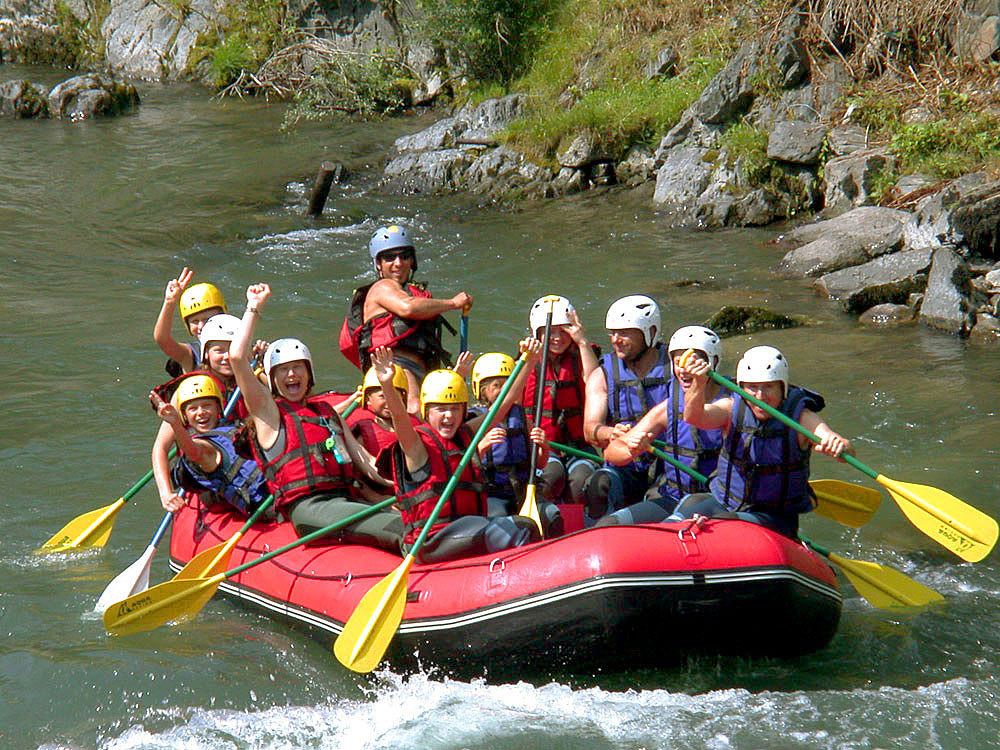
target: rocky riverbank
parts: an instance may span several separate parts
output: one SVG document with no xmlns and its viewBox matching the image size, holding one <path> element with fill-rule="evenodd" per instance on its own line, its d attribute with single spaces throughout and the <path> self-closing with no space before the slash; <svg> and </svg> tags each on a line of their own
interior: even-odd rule
<svg viewBox="0 0 1000 750">
<path fill-rule="evenodd" d="M 858 67 L 892 66 L 890 34 L 862 41 L 828 1 L 815 7 L 789 5 L 766 32 L 748 36 L 653 148 L 645 139 L 617 148 L 586 128 L 562 138 L 551 159 L 531 158 L 512 144 L 509 127 L 530 115 L 532 102 L 528 93 L 516 93 L 455 109 L 426 130 L 397 140 L 383 169 L 381 188 L 395 193 L 473 192 L 489 202 L 556 198 L 602 186 L 646 190 L 668 224 L 704 228 L 763 225 L 814 216 L 821 220 L 787 231 L 776 244 L 775 272 L 814 280 L 815 287 L 870 326 L 916 321 L 960 335 L 992 340 L 1000 337 L 1000 249 L 997 245 L 1000 185 L 986 169 L 948 180 L 906 171 L 893 141 L 873 137 L 873 128 L 856 112 L 857 92 L 866 79 Z M 102 40 L 104 65 L 120 74 L 165 79 L 208 76 L 204 62 L 195 61 L 197 45 L 224 28 L 231 9 L 198 0 L 182 7 L 137 0 L 114 1 L 102 14 L 88 2 L 57 5 L 0 1 L 0 60 L 30 60 L 42 50 L 79 49 L 83 33 L 67 44 L 66 24 Z M 398 17 L 369 1 L 349 12 L 322 4 L 295 9 L 294 24 L 310 25 L 348 50 L 394 46 L 410 72 L 412 101 L 432 102 L 463 70 L 425 47 L 406 43 Z M 0 86 L 0 115 L 81 117 L 116 112 L 138 100 L 112 78 L 86 75 L 47 94 L 20 80 Z M 1000 50 L 1000 0 L 954 0 L 934 33 L 960 64 L 990 66 Z M 649 82 L 679 75 L 680 55 L 670 47 L 651 52 L 642 73 Z M 571 109 L 595 84 L 589 79 L 590 55 L 557 99 Z M 915 105 L 901 115 L 907 123 L 931 122 L 942 115 Z M 755 18 L 739 7 L 732 16 L 731 26 Z M 947 96 L 958 101 L 964 94 L 948 89 Z M 414 13 L 407 3 L 399 5 L 400 13 Z M 915 85 L 922 85 L 911 65 Z"/>
</svg>

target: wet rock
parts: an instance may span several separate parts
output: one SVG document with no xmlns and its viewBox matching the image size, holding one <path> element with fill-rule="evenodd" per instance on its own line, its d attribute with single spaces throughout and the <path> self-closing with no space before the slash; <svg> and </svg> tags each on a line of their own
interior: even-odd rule
<svg viewBox="0 0 1000 750">
<path fill-rule="evenodd" d="M 715 148 L 718 144 L 719 138 L 725 127 L 720 125 L 709 125 L 702 122 L 688 112 L 681 116 L 680 120 L 661 140 L 655 152 L 656 165 L 657 169 L 661 167 L 672 150 L 679 145 L 702 148 L 707 150 Z"/>
<path fill-rule="evenodd" d="M 552 182 L 552 187 L 556 195 L 568 195 L 580 192 L 588 187 L 588 181 L 586 176 L 582 170 L 568 167 L 562 167 Z"/>
<path fill-rule="evenodd" d="M 656 58 L 650 61 L 645 68 L 644 75 L 646 79 L 652 79 L 664 76 L 673 76 L 676 72 L 676 66 L 680 59 L 679 53 L 671 47 L 665 47 L 657 54 Z"/>
<path fill-rule="evenodd" d="M 910 218 L 904 227 L 904 241 L 907 247 L 914 249 L 934 249 L 946 245 L 960 245 L 965 239 L 961 232 L 952 226 L 952 209 L 962 199 L 986 184 L 986 177 L 980 173 L 974 173 L 952 181 L 937 191 L 921 199 L 916 212 Z"/>
<path fill-rule="evenodd" d="M 792 328 L 801 326 L 805 324 L 805 319 L 799 316 L 789 316 L 773 312 L 764 308 L 753 306 L 725 306 L 703 324 L 710 328 L 723 337 L 747 334 L 762 330 L 770 330 Z"/>
<path fill-rule="evenodd" d="M 964 335 L 970 331 L 974 321 L 970 313 L 970 276 L 967 264 L 952 248 L 946 246 L 934 250 L 931 268 L 920 313 L 920 321 L 933 327 Z"/>
<path fill-rule="evenodd" d="M 613 161 L 598 161 L 591 164 L 589 168 L 589 180 L 592 185 L 612 185 L 617 184 L 617 175 Z"/>
<path fill-rule="evenodd" d="M 0 117 L 22 119 L 48 116 L 48 103 L 45 91 L 25 80 L 12 80 L 0 84 Z"/>
<path fill-rule="evenodd" d="M 989 313 L 978 313 L 975 318 L 975 322 L 970 333 L 970 339 L 993 343 L 1000 341 L 1000 319 L 994 315 Z"/>
<path fill-rule="evenodd" d="M 812 165 L 818 162 L 827 128 L 823 125 L 791 120 L 785 120 L 775 125 L 768 138 L 767 153 L 768 158 L 801 165 Z"/>
<path fill-rule="evenodd" d="M 915 318 L 914 310 L 907 305 L 887 303 L 873 306 L 859 315 L 859 322 L 863 325 L 870 327 L 889 327 L 913 322 Z"/>
<path fill-rule="evenodd" d="M 825 212 L 829 215 L 836 215 L 855 207 L 871 204 L 870 194 L 875 177 L 881 172 L 895 170 L 896 158 L 887 151 L 877 150 L 867 150 L 828 160 L 824 166 L 824 177 L 826 182 L 825 203 Z"/>
<path fill-rule="evenodd" d="M 755 96 L 753 82 L 758 72 L 758 61 L 761 52 L 759 41 L 753 40 L 745 43 L 729 62 L 709 83 L 690 109 L 692 115 L 705 124 L 724 124 L 746 111 L 752 104 Z"/>
<path fill-rule="evenodd" d="M 908 250 L 879 257 L 864 264 L 847 268 L 823 275 L 814 284 L 815 288 L 840 304 L 845 311 L 858 313 L 880 303 L 892 303 L 901 304 L 907 301 L 909 295 L 924 289 L 932 259 L 932 250 Z"/>
<path fill-rule="evenodd" d="M 390 190 L 406 193 L 437 193 L 459 189 L 466 168 L 475 161 L 475 153 L 470 149 L 444 149 L 443 150 L 403 154 L 387 163 L 383 176 L 383 186 Z"/>
<path fill-rule="evenodd" d="M 681 146 L 671 150 L 663 164 L 658 171 L 653 201 L 658 204 L 667 204 L 688 213 L 691 205 L 708 187 L 714 167 L 710 159 L 706 158 L 709 153 L 708 149 Z"/>
<path fill-rule="evenodd" d="M 113 116 L 139 105 L 139 97 L 134 85 L 118 81 L 111 77 L 96 73 L 92 73 L 73 77 L 59 84 L 51 90 L 48 96 L 48 106 L 51 116 L 70 119 L 74 121 L 99 116 Z"/>
<path fill-rule="evenodd" d="M 464 123 L 466 127 L 465 131 L 460 135 L 462 139 L 470 141 L 478 140 L 483 141 L 493 140 L 510 123 L 523 115 L 526 100 L 523 94 L 512 94 L 507 96 L 485 100 L 475 107 L 463 109 L 457 116 L 457 120 Z"/>
<path fill-rule="evenodd" d="M 867 149 L 868 143 L 866 130 L 857 125 L 849 124 L 834 127 L 829 131 L 827 138 L 830 148 L 835 156 L 843 156 Z"/>
<path fill-rule="evenodd" d="M 445 149 L 453 147 L 458 136 L 466 131 L 466 124 L 454 116 L 441 119 L 424 130 L 398 138 L 393 145 L 393 149 L 399 154 Z"/>
<path fill-rule="evenodd" d="M 779 271 L 797 276 L 815 276 L 862 263 L 898 249 L 902 246 L 903 227 L 910 215 L 906 212 L 880 207 L 858 207 L 833 219 L 812 223 L 795 229 L 785 237 L 785 241 L 804 244 L 786 254 L 779 264 Z"/>
</svg>

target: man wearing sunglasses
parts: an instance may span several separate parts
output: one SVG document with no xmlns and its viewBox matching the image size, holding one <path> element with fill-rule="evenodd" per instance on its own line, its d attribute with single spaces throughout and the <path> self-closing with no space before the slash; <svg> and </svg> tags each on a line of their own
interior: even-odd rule
<svg viewBox="0 0 1000 750">
<path fill-rule="evenodd" d="M 451 365 L 451 357 L 441 344 L 441 326 L 454 330 L 442 316 L 445 312 L 471 308 L 473 298 L 463 291 L 448 299 L 434 299 L 423 284 L 413 283 L 412 277 L 418 266 L 414 248 L 405 229 L 396 225 L 378 228 L 370 240 L 369 249 L 378 281 L 355 292 L 344 328 L 348 332 L 347 345 L 356 347 L 358 363 L 365 370 L 369 365 L 369 352 L 380 346 L 392 348 L 394 361 L 404 370 L 409 385 L 408 412 L 419 413 L 420 385 L 426 372 Z M 341 350 L 354 362 L 354 357 L 345 348 L 345 332 L 341 332 Z"/>
</svg>

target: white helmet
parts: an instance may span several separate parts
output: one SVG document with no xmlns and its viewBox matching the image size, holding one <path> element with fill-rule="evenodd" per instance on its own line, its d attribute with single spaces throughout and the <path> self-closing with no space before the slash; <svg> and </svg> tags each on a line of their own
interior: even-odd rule
<svg viewBox="0 0 1000 750">
<path fill-rule="evenodd" d="M 746 351 L 739 362 L 737 368 L 737 382 L 782 382 L 784 387 L 783 393 L 787 393 L 789 384 L 788 375 L 788 364 L 786 358 L 777 348 L 770 346 L 757 346 Z"/>
<path fill-rule="evenodd" d="M 720 337 L 712 330 L 704 326 L 690 325 L 678 329 L 671 337 L 668 344 L 668 353 L 672 356 L 675 352 L 693 349 L 704 353 L 713 369 L 717 369 L 721 360 L 722 344 Z"/>
<path fill-rule="evenodd" d="M 552 325 L 571 325 L 570 317 L 576 310 L 567 298 L 556 295 L 548 295 L 535 301 L 531 308 L 529 316 L 529 323 L 532 333 L 537 335 L 540 329 L 544 329 L 549 310 L 552 309 Z"/>
<path fill-rule="evenodd" d="M 309 388 L 314 384 L 312 355 L 308 347 L 300 340 L 293 338 L 282 338 L 271 343 L 267 348 L 264 355 L 264 369 L 267 380 L 273 389 L 272 371 L 275 366 L 294 361 L 303 360 L 307 361 L 309 372 Z"/>
<path fill-rule="evenodd" d="M 659 307 L 655 301 L 646 295 L 630 295 L 616 301 L 609 307 L 606 317 L 605 329 L 612 330 L 639 329 L 643 334 L 647 347 L 652 347 L 659 337 L 661 320 Z"/>
<path fill-rule="evenodd" d="M 231 343 L 236 337 L 242 325 L 241 319 L 233 315 L 227 314 L 216 314 L 206 321 L 200 333 L 199 337 L 201 360 L 205 362 L 207 344 L 213 341 L 227 341 Z"/>
</svg>

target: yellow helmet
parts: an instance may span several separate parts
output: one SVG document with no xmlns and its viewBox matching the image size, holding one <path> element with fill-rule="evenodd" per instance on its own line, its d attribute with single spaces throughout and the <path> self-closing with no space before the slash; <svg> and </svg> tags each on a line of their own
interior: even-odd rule
<svg viewBox="0 0 1000 750">
<path fill-rule="evenodd" d="M 421 387 L 420 396 L 421 414 L 426 420 L 427 408 L 428 404 L 468 404 L 468 392 L 465 382 L 459 374 L 451 370 L 436 370 L 429 373 L 424 379 Z"/>
<path fill-rule="evenodd" d="M 372 388 L 382 388 L 381 384 L 376 375 L 374 367 L 370 367 L 366 373 L 362 385 L 362 398 L 364 399 L 367 395 L 367 391 Z M 395 388 L 400 389 L 405 393 L 408 393 L 408 382 L 405 373 L 402 368 L 393 363 L 394 373 L 392 383 Z"/>
<path fill-rule="evenodd" d="M 213 308 L 220 308 L 224 314 L 228 311 L 225 301 L 220 291 L 212 283 L 198 283 L 185 290 L 180 299 L 179 309 L 182 319 L 186 322 L 188 317 L 199 312 Z"/>
<path fill-rule="evenodd" d="M 483 379 L 495 377 L 508 377 L 512 372 L 515 365 L 514 359 L 505 354 L 493 352 L 481 355 L 474 364 L 471 375 L 472 389 L 475 398 L 480 398 L 480 384 Z"/>
<path fill-rule="evenodd" d="M 183 415 L 185 403 L 201 398 L 212 397 L 218 399 L 220 411 L 223 407 L 223 398 L 217 382 L 212 377 L 205 375 L 192 375 L 182 380 L 177 389 L 175 395 L 178 410 Z"/>
</svg>

